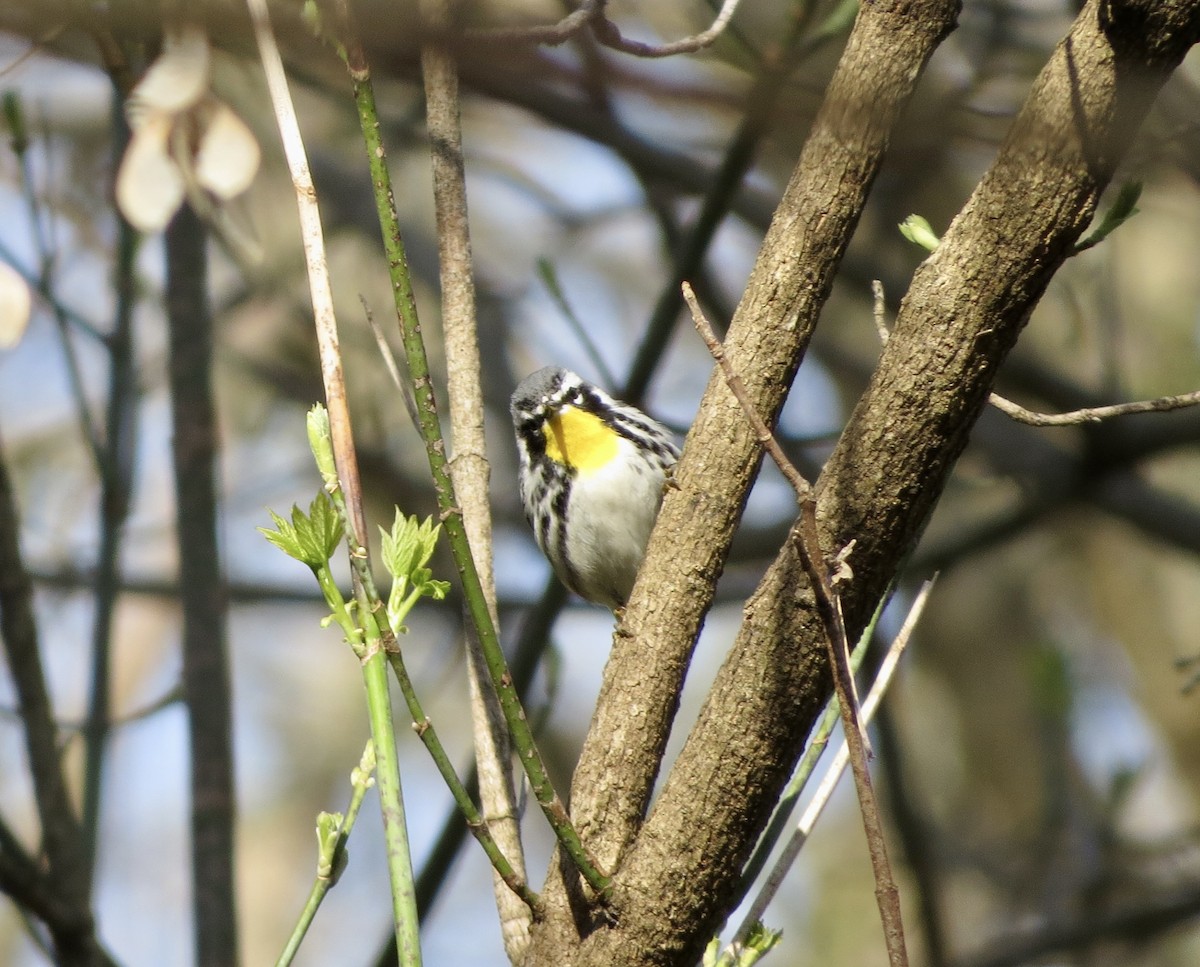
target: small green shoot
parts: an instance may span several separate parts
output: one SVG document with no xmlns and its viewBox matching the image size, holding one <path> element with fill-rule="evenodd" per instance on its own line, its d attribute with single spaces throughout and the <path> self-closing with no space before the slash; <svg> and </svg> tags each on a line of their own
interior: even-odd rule
<svg viewBox="0 0 1200 967">
<path fill-rule="evenodd" d="M 1140 211 L 1136 206 L 1141 194 L 1143 186 L 1140 181 L 1129 181 L 1122 185 L 1115 200 L 1106 212 L 1097 228 L 1089 235 L 1073 247 L 1072 254 L 1078 254 L 1097 245 L 1119 227 Z"/>
<path fill-rule="evenodd" d="M 334 461 L 332 439 L 328 412 L 322 404 L 316 403 L 308 412 L 306 420 L 307 433 L 311 449 L 326 490 L 333 492 L 339 488 L 336 466 Z"/>
<path fill-rule="evenodd" d="M 317 877 L 336 883 L 345 863 L 345 852 L 338 849 L 342 836 L 344 817 L 342 813 L 322 812 L 317 815 L 316 833 L 318 844 L 318 862 Z"/>
<path fill-rule="evenodd" d="M 921 216 L 912 213 L 898 226 L 901 233 L 906 239 L 930 252 L 934 252 L 940 243 L 940 238 L 933 230 L 928 220 Z"/>
<path fill-rule="evenodd" d="M 276 967 L 289 967 L 297 952 L 325 895 L 337 882 L 348 862 L 346 843 L 354 826 L 366 792 L 375 782 L 373 775 L 377 762 L 374 741 L 368 738 L 359 763 L 351 772 L 352 795 L 346 814 L 322 812 L 317 815 L 316 833 L 318 844 L 318 858 L 316 876 L 308 898 L 284 950 L 276 962 Z"/>
<path fill-rule="evenodd" d="M 714 937 L 709 943 L 703 956 L 702 967 L 751 967 L 779 943 L 782 937 L 782 932 L 768 929 L 759 921 L 754 924 L 741 947 L 732 946 L 722 951 L 719 937 Z"/>
<path fill-rule="evenodd" d="M 384 566 L 393 579 L 387 604 L 389 623 L 397 634 L 403 632 L 402 620 L 423 595 L 438 600 L 443 599 L 449 591 L 450 583 L 433 579 L 431 570 L 426 566 L 432 555 L 441 531 L 441 524 L 433 524 L 432 517 L 420 523 L 415 516 L 406 517 L 397 509 L 391 531 L 380 528 L 382 539 L 381 554 Z"/>
</svg>

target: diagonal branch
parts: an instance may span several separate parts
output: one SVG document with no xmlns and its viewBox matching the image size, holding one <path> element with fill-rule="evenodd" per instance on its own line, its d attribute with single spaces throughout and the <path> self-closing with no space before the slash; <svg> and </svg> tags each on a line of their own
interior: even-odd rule
<svg viewBox="0 0 1200 967">
<path fill-rule="evenodd" d="M 786 456 L 777 440 L 750 403 L 745 387 L 704 316 L 689 283 L 683 283 L 683 294 L 695 324 L 761 443 L 795 491 L 801 514 L 789 537 L 799 553 L 824 626 L 827 651 L 854 778 L 876 886 L 876 895 L 891 967 L 908 967 L 899 896 L 887 851 L 881 817 L 868 766 L 869 752 L 850 660 L 850 650 L 835 582 L 818 531 L 812 488 Z"/>
<path fill-rule="evenodd" d="M 745 608 L 745 622 L 650 816 L 637 832 L 687 659 L 754 464 L 755 440 L 719 374 L 711 382 L 663 508 L 613 653 L 575 783 L 579 821 L 604 862 L 636 840 L 618 864 L 612 891 L 618 925 L 589 934 L 574 964 L 621 964 L 628 952 L 652 950 L 655 964 L 696 957 L 734 887 L 735 877 L 788 775 L 830 685 L 822 622 L 795 546 L 785 546 Z M 821 544 L 839 548 L 855 538 L 855 579 L 842 595 L 848 631 L 857 633 L 918 536 L 981 409 L 998 368 L 1045 286 L 1094 212 L 1097 200 L 1157 89 L 1200 32 L 1200 2 L 1120 3 L 1089 3 L 1037 82 L 994 165 L 935 253 L 919 270 L 878 369 L 816 486 Z M 954 21 L 955 3 L 865 4 L 725 344 L 759 411 L 773 419 L 807 337 L 891 125 L 926 55 Z M 544 931 L 560 950 L 569 936 L 549 918 Z M 703 816 L 704 849 L 696 849 L 695 832 Z"/>
<path fill-rule="evenodd" d="M 582 824 L 602 826 L 596 847 L 603 861 L 611 861 L 623 852 L 640 823 L 657 770 L 687 663 L 759 459 L 758 442 L 719 372 L 713 374 L 675 474 L 676 488 L 667 493 L 642 574 L 661 576 L 658 581 L 641 581 L 635 588 L 607 668 L 597 711 L 577 769 L 572 797 Z M 774 420 L 832 282 L 835 269 L 882 158 L 889 133 L 911 93 L 924 62 L 954 23 L 956 0 L 925 0 L 917 3 L 877 3 L 863 9 L 763 247 L 725 344 L 730 360 L 742 376 L 756 411 Z M 641 710 L 634 730 L 628 721 L 630 707 Z M 880 48 L 896 52 L 892 58 L 878 58 Z M 810 207 L 823 213 L 819 220 L 806 216 Z"/>
</svg>

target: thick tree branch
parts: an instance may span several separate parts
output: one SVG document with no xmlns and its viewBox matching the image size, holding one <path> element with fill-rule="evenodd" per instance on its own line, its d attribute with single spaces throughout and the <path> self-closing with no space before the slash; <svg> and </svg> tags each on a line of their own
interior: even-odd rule
<svg viewBox="0 0 1200 967">
<path fill-rule="evenodd" d="M 1087 224 L 1117 162 L 1158 87 L 1200 33 L 1200 2 L 1117 4 L 1092 1 L 1044 70 L 994 164 L 933 255 L 917 273 L 881 362 L 816 486 L 823 542 L 834 548 L 855 539 L 855 580 L 843 593 L 848 629 L 856 635 L 925 523 L 988 395 L 995 373 L 1047 283 Z M 594 934 L 578 962 L 599 964 L 631 943 L 640 950 L 662 949 L 675 937 L 691 954 L 703 929 L 726 896 L 728 872 L 739 868 L 786 777 L 829 685 L 821 650 L 824 631 L 794 547 L 785 546 L 747 606 L 744 625 L 654 809 L 615 877 L 614 905 L 627 912 L 616 929 Z M 680 473 L 683 493 L 667 497 L 664 514 L 688 497 L 689 473 Z M 662 561 L 663 574 L 678 575 L 679 567 Z"/>
<path fill-rule="evenodd" d="M 719 372 L 713 375 L 674 478 L 679 487 L 668 492 L 642 573 L 653 577 L 636 586 L 604 677 L 600 699 L 572 786 L 573 814 L 603 864 L 618 861 L 638 831 L 657 772 L 690 655 L 759 460 L 758 441 Z M 743 378 L 755 409 L 773 421 L 782 404 L 886 147 L 888 138 L 929 55 L 954 26 L 957 0 L 896 1 L 864 5 L 729 330 L 725 351 Z M 658 882 L 658 896 L 641 895 L 640 883 L 624 899 L 638 907 L 648 899 L 647 917 L 630 915 L 589 942 L 585 962 L 619 964 L 636 955 L 667 964 L 698 956 L 706 932 L 722 913 L 740 873 L 721 843 L 730 832 L 720 827 L 711 843 L 691 842 L 663 866 L 676 868 L 685 853 L 693 861 L 687 874 Z M 568 963 L 563 952 L 579 929 L 574 919 L 550 915 L 535 936 L 545 962 Z M 726 813 L 705 789 L 677 817 L 692 825 L 708 810 Z M 754 756 L 739 760 L 740 785 Z M 827 685 L 824 667 L 813 662 L 814 674 Z M 766 813 L 746 820 L 760 829 Z"/>
<path fill-rule="evenodd" d="M 857 539 L 854 582 L 843 593 L 848 630 L 856 634 L 930 515 L 1000 366 L 1045 287 L 1096 209 L 1097 200 L 1156 91 L 1200 32 L 1200 3 L 1089 4 L 1045 68 L 992 167 L 929 261 L 918 271 L 880 365 L 816 486 L 823 542 L 834 548 Z M 823 628 L 794 547 L 784 547 L 746 607 L 745 623 L 659 799 L 613 881 L 619 926 L 589 936 L 579 963 L 642 962 L 671 963 L 695 956 L 739 869 L 789 771 L 829 685 L 822 653 Z M 635 826 L 646 764 L 656 763 L 654 741 L 670 716 L 645 683 L 662 687 L 683 670 L 697 614 L 706 606 L 718 557 L 703 550 L 719 544 L 736 509 L 711 498 L 740 492 L 717 481 L 749 478 L 751 434 L 737 430 L 709 436 L 726 408 L 710 401 L 711 387 L 677 473 L 679 492 L 668 494 L 647 560 L 647 574 L 660 578 L 635 587 L 626 627 L 617 642 L 576 786 L 582 824 L 604 821 L 598 849 L 605 860 Z M 826 283 L 820 249 L 804 260 L 806 287 L 787 290 L 783 267 L 764 277 L 762 260 L 780 244 L 781 223 L 801 221 L 811 211 L 814 234 L 842 214 L 815 184 L 798 205 L 781 208 L 727 343 L 752 391 L 770 401 L 770 382 L 791 377 L 791 368 L 778 366 L 779 341 L 810 324 L 809 308 Z M 800 164 L 798 180 L 820 145 L 842 159 L 854 121 L 866 113 L 862 85 L 840 89 L 838 73 L 825 108 Z M 930 5 L 865 6 L 841 66 L 868 37 L 872 50 L 911 49 L 887 34 L 931 16 Z M 803 259 L 812 242 L 803 234 L 783 251 Z M 840 186 L 849 173 L 826 157 L 822 168 Z M 873 77 L 877 62 L 861 65 L 856 83 Z M 695 554 L 688 543 L 699 532 L 709 538 Z M 604 739 L 612 735 L 623 748 L 619 760 Z M 820 141 L 833 130 L 842 134 L 832 146 Z M 780 304 L 792 309 L 775 323 Z"/>
</svg>

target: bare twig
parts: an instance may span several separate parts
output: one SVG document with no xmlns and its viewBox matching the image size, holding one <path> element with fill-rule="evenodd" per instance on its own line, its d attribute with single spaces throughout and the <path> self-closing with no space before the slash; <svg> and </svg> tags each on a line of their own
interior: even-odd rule
<svg viewBox="0 0 1200 967">
<path fill-rule="evenodd" d="M 601 16 L 605 0 L 583 0 L 579 9 L 550 25 L 494 28 L 466 31 L 466 39 L 503 43 L 545 44 L 551 47 L 564 44 L 596 17 Z"/>
<path fill-rule="evenodd" d="M 569 302 L 558 277 L 553 263 L 548 258 L 540 258 L 538 262 L 538 272 L 552 300 L 578 341 L 588 359 L 607 386 L 615 387 L 617 382 L 614 374 L 608 366 L 596 341 Z"/>
<path fill-rule="evenodd" d="M 899 898 L 887 853 L 886 841 L 867 762 L 868 756 L 865 729 L 859 717 L 849 656 L 849 647 L 838 596 L 820 540 L 811 488 L 788 459 L 751 402 L 738 374 L 734 371 L 703 313 L 688 282 L 681 287 L 696 327 L 726 377 L 726 381 L 744 411 L 759 440 L 795 490 L 800 507 L 800 516 L 788 539 L 793 540 L 811 584 L 825 629 L 831 670 L 843 718 L 843 726 L 853 772 L 876 885 L 876 896 L 891 967 L 907 967 L 907 959 Z M 839 564 L 844 566 L 844 555 L 839 555 Z"/>
<path fill-rule="evenodd" d="M 403 379 L 392 348 L 368 304 L 365 297 L 360 294 L 360 299 L 367 322 L 375 338 L 377 346 L 390 376 L 404 402 L 406 410 L 413 425 L 419 432 L 419 420 L 411 386 Z"/>
<path fill-rule="evenodd" d="M 838 750 L 815 793 L 801 817 L 793 834 L 788 841 L 748 911 L 730 947 L 735 953 L 745 941 L 755 923 L 761 921 L 767 909 L 828 802 L 847 764 L 849 753 L 847 745 L 842 745 Z M 862 706 L 862 718 L 865 723 L 871 721 L 891 681 L 895 670 L 926 604 L 933 585 L 931 580 L 924 583 L 912 605 L 900 630 L 882 661 L 873 684 Z"/>
<path fill-rule="evenodd" d="M 183 688 L 181 684 L 175 684 L 157 698 L 121 716 L 112 718 L 108 721 L 109 731 L 131 724 L 135 724 L 177 703 L 183 698 Z M 61 720 L 55 722 L 56 729 L 61 732 L 81 732 L 87 728 L 87 719 Z M 0 706 L 0 718 L 20 720 L 23 715 L 19 709 L 7 706 Z"/>
<path fill-rule="evenodd" d="M 592 29 L 599 42 L 610 48 L 636 56 L 648 58 L 660 58 L 698 51 L 714 43 L 725 30 L 737 9 L 740 0 L 723 0 L 722 5 L 710 27 L 699 33 L 673 42 L 657 45 L 631 40 L 623 37 L 616 25 L 601 14 L 592 21 Z"/>
<path fill-rule="evenodd" d="M 686 281 L 681 284 L 683 296 L 691 312 L 694 324 L 713 357 L 724 372 L 728 386 L 742 407 L 754 430 L 759 443 L 766 449 L 794 490 L 799 500 L 804 501 L 810 497 L 812 487 L 802 476 L 783 451 L 776 438 L 757 412 L 749 398 L 740 376 L 734 371 L 725 354 L 723 347 L 706 319 L 690 284 Z"/>
<path fill-rule="evenodd" d="M 995 393 L 990 394 L 988 402 L 1016 421 L 1038 427 L 1065 426 L 1099 422 L 1103 420 L 1126 415 L 1151 412 L 1166 412 L 1200 404 L 1200 390 L 1189 393 L 1097 407 L 1088 407 L 1057 414 L 1048 414 L 1031 411 Z"/>
<path fill-rule="evenodd" d="M 563 44 L 589 25 L 598 42 L 617 51 L 645 58 L 660 58 L 698 51 L 714 43 L 725 30 L 735 13 L 740 0 L 723 0 L 722 5 L 710 26 L 702 32 L 665 44 L 650 44 L 625 38 L 617 26 L 604 15 L 605 0 L 584 0 L 578 9 L 552 25 L 503 28 L 492 28 L 470 31 L 466 35 L 469 39 L 555 46 Z"/>
<path fill-rule="evenodd" d="M 1030 410 L 994 392 L 989 395 L 989 403 L 1017 422 L 1036 427 L 1072 426 L 1100 422 L 1104 420 L 1127 415 L 1155 412 L 1167 412 L 1200 404 L 1200 390 L 1183 394 L 1162 396 L 1156 398 L 1095 407 L 1085 407 L 1057 414 L 1049 414 Z M 872 283 L 874 302 L 874 320 L 881 344 L 885 346 L 891 336 L 884 320 L 884 297 L 882 285 L 878 280 Z"/>
</svg>

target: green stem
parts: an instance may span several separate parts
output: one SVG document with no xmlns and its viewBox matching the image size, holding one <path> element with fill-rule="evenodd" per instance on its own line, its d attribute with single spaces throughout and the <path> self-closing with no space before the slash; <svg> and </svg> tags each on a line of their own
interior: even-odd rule
<svg viewBox="0 0 1200 967">
<path fill-rule="evenodd" d="M 332 576 L 328 563 L 313 569 L 333 618 L 342 629 L 350 646 L 360 658 L 364 657 L 363 631 L 354 620 L 338 587 Z M 344 518 L 344 508 L 339 506 L 339 510 Z"/>
<path fill-rule="evenodd" d="M 465 786 L 459 778 L 430 720 L 425 714 L 408 674 L 399 650 L 388 650 L 388 659 L 412 716 L 414 730 L 427 749 L 443 779 L 449 788 L 469 830 L 479 843 L 496 871 L 513 892 L 527 904 L 535 916 L 540 916 L 542 908 L 540 897 L 530 890 L 525 880 L 517 873 L 492 836 L 486 822 L 475 805 Z"/>
<path fill-rule="evenodd" d="M 353 776 L 353 789 L 350 803 L 338 826 L 335 843 L 332 850 L 328 852 L 323 848 L 319 850 L 318 869 L 312 888 L 291 935 L 282 953 L 276 962 L 276 967 L 288 967 L 292 962 L 326 894 L 335 885 L 344 862 L 346 843 L 354 826 L 367 790 L 371 784 L 370 778 L 376 763 L 373 741 L 369 740 L 358 767 Z"/>
<path fill-rule="evenodd" d="M 540 899 L 514 869 L 493 838 L 486 823 L 457 773 L 416 693 L 400 652 L 395 646 L 393 628 L 398 628 L 421 597 L 420 588 L 414 588 L 391 615 L 382 604 L 364 553 L 360 553 L 347 518 L 345 502 L 340 489 L 331 490 L 331 499 L 342 519 L 346 538 L 352 549 L 351 560 L 359 579 L 355 584 L 364 590 L 358 605 L 369 618 L 363 625 L 377 629 L 378 638 L 387 642 L 386 653 L 412 718 L 414 730 L 428 750 L 471 831 L 501 878 L 535 913 L 541 910 Z M 328 567 L 324 566 L 313 569 L 336 619 L 347 633 L 347 638 L 362 659 L 368 651 L 361 642 L 363 633 L 349 613 Z M 364 601 L 372 602 L 369 608 Z"/>
<path fill-rule="evenodd" d="M 347 63 L 364 140 L 403 344 L 418 413 L 418 428 L 425 444 L 439 509 L 461 580 L 467 609 L 478 636 L 484 658 L 519 758 L 527 774 L 533 794 L 561 844 L 589 885 L 600 894 L 606 894 L 611 881 L 586 850 L 547 774 L 545 766 L 510 676 L 474 563 L 449 472 L 426 353 L 417 314 L 376 105 L 370 71 L 346 0 L 337 0 L 342 21 Z"/>
<path fill-rule="evenodd" d="M 370 568 L 368 552 L 358 540 L 342 490 L 329 477 L 333 454 L 330 438 L 312 440 L 316 460 L 326 480 L 331 498 L 341 518 L 350 560 L 356 579 L 354 583 L 359 621 L 355 622 L 344 604 L 338 607 L 341 597 L 327 566 L 317 568 L 316 573 L 328 600 L 333 597 L 335 619 L 345 628 L 350 627 L 347 637 L 362 663 L 372 737 L 377 755 L 376 774 L 384 826 L 386 850 L 392 887 L 394 926 L 401 967 L 420 967 L 419 920 L 399 770 L 391 705 L 385 661 L 386 641 L 394 644 L 394 637 L 387 625 L 386 610 L 378 593 Z"/>
<path fill-rule="evenodd" d="M 367 648 L 370 656 L 363 662 L 363 677 L 366 690 L 372 736 L 377 752 L 376 776 L 383 816 L 387 858 L 392 885 L 393 913 L 401 967 L 420 967 L 422 962 L 419 935 L 419 924 L 393 724 L 386 665 L 377 626 L 367 629 Z"/>
<path fill-rule="evenodd" d="M 362 543 L 367 539 L 361 487 L 354 447 L 330 284 L 315 191 L 285 71 L 272 29 L 267 0 L 247 0 L 255 37 L 296 194 L 307 263 L 324 388 L 328 405 L 328 447 L 312 447 L 324 478 L 331 463 L 337 466 L 331 490 L 336 492 L 356 576 L 370 573 Z M 418 967 L 421 961 L 415 893 L 407 837 L 380 630 L 369 607 L 363 580 L 355 580 L 355 593 L 365 638 L 366 658 L 362 660 L 372 733 L 378 758 L 377 773 L 388 860 L 399 961 L 407 967 Z M 353 517 L 346 513 L 343 485 L 353 507 Z"/>
</svg>

